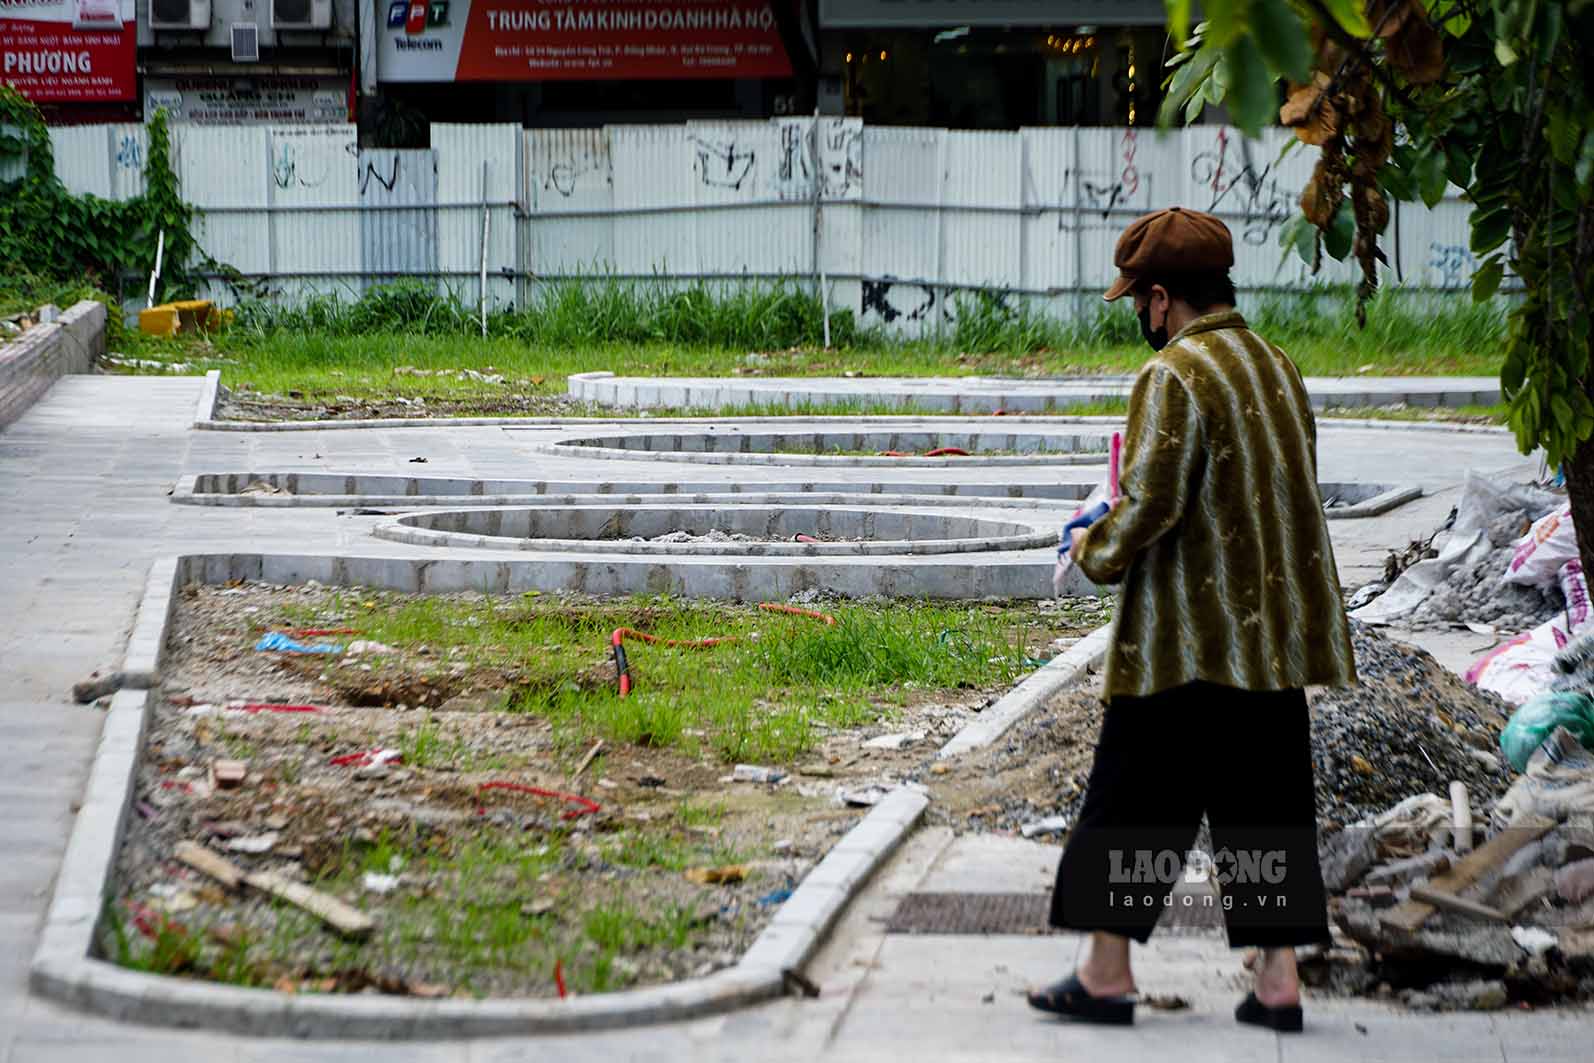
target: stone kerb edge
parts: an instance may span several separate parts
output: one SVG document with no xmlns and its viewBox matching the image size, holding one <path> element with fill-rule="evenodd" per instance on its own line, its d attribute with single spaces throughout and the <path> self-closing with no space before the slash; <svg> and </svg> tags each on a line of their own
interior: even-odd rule
<svg viewBox="0 0 1594 1063">
<path fill-rule="evenodd" d="M 1020 719 L 1044 703 L 1054 694 L 1103 660 L 1110 639 L 1111 622 L 1092 631 L 1077 643 L 1035 672 L 962 729 L 942 747 L 937 756 L 943 760 L 993 744 Z"/>
<path fill-rule="evenodd" d="M 347 1039 L 418 1040 L 597 1030 L 672 1021 L 721 1012 L 776 997 L 785 991 L 785 972 L 803 967 L 841 912 L 917 822 L 929 799 L 918 787 L 904 786 L 893 790 L 854 826 L 806 877 L 734 967 L 703 978 L 649 988 L 559 1001 L 500 999 L 474 1001 L 288 994 L 187 981 L 128 970 L 91 956 L 95 932 L 111 889 L 115 859 L 124 831 L 150 706 L 148 689 L 123 689 L 114 696 L 30 972 L 30 987 L 39 995 L 113 1018 L 158 1026 L 203 1027 L 242 1034 Z M 153 564 L 121 670 L 154 682 L 177 592 L 191 578 L 204 578 L 207 558 L 165 558 Z"/>
<path fill-rule="evenodd" d="M 105 348 L 106 308 L 102 303 L 84 299 L 61 313 L 54 322 L 37 325 L 0 348 L 0 429 L 15 422 L 64 375 L 89 373 Z"/>
</svg>

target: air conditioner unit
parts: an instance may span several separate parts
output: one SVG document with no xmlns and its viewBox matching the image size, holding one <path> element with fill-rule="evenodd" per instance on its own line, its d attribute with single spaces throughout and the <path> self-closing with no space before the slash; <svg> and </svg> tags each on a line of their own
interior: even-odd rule
<svg viewBox="0 0 1594 1063">
<path fill-rule="evenodd" d="M 251 22 L 249 23 L 234 23 L 230 24 L 231 56 L 233 62 L 257 62 L 260 57 L 258 24 Z"/>
<path fill-rule="evenodd" d="M 177 30 L 198 31 L 209 30 L 211 23 L 211 0 L 150 0 L 149 23 L 152 30 Z"/>
<path fill-rule="evenodd" d="M 285 30 L 326 30 L 332 27 L 332 0 L 271 0 L 271 24 L 274 29 Z"/>
</svg>

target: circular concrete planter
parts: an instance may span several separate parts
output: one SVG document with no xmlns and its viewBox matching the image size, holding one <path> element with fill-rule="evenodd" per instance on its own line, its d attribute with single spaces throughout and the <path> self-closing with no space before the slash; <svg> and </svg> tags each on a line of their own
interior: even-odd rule
<svg viewBox="0 0 1594 1063">
<path fill-rule="evenodd" d="M 851 500 L 847 505 L 806 504 L 775 506 L 746 505 L 548 506 L 474 508 L 411 513 L 377 525 L 372 532 L 379 538 L 419 545 L 481 549 L 696 556 L 791 556 L 798 557 L 936 554 L 1020 550 L 1056 545 L 1058 538 L 1055 518 L 1023 522 L 966 514 L 917 510 L 896 505 L 870 505 Z M 758 541 L 652 541 L 676 531 L 695 537 L 717 532 L 755 537 Z M 799 535 L 821 540 L 814 543 L 796 540 Z"/>
<path fill-rule="evenodd" d="M 1099 464 L 1107 460 L 1109 433 L 912 429 L 892 429 L 785 432 L 731 430 L 690 433 L 639 433 L 570 438 L 531 444 L 535 451 L 564 457 L 734 465 L 915 468 L 959 466 L 1015 466 Z M 939 448 L 955 448 L 969 452 L 967 456 L 923 456 Z M 886 456 L 885 452 L 896 452 L 906 456 Z"/>
</svg>

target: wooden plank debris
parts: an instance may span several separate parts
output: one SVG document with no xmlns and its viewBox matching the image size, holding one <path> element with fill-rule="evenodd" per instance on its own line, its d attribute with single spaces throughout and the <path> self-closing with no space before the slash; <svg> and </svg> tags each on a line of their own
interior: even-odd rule
<svg viewBox="0 0 1594 1063">
<path fill-rule="evenodd" d="M 1446 872 L 1431 879 L 1427 888 L 1455 896 L 1476 882 L 1488 872 L 1499 866 L 1520 849 L 1541 837 L 1556 825 L 1548 819 L 1529 820 L 1502 831 L 1483 845 L 1460 859 Z M 1415 898 L 1381 914 L 1381 922 L 1396 929 L 1411 931 L 1418 929 L 1436 910 L 1435 905 Z"/>
<path fill-rule="evenodd" d="M 174 855 L 182 863 L 212 877 L 230 888 L 243 884 L 288 902 L 318 917 L 340 933 L 353 938 L 364 938 L 375 928 L 372 917 L 334 897 L 273 871 L 245 872 L 235 864 L 198 843 L 186 840 L 176 847 Z"/>
</svg>

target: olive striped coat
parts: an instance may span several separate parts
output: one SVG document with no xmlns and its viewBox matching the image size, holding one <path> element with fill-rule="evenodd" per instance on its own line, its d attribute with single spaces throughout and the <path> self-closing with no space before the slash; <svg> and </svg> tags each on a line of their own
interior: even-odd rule
<svg viewBox="0 0 1594 1063">
<path fill-rule="evenodd" d="M 1139 373 L 1131 395 L 1118 504 L 1089 530 L 1073 552 L 1076 564 L 1097 584 L 1123 583 L 1106 668 L 1106 696 L 1142 696 L 1197 680 L 1257 691 L 1355 683 L 1355 667 L 1333 552 L 1317 484 L 1315 422 L 1300 374 L 1285 354 L 1250 331 L 1240 313 L 1229 311 L 1198 318 L 1172 339 Z"/>
</svg>

